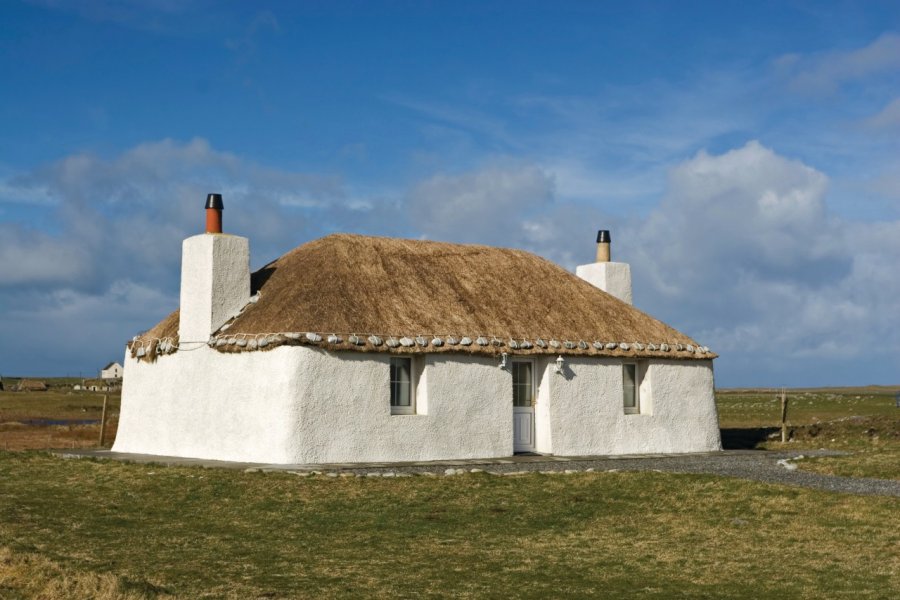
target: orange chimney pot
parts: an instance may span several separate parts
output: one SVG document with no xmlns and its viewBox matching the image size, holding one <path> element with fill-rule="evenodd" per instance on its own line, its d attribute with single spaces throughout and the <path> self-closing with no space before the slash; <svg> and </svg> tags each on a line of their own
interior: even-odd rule
<svg viewBox="0 0 900 600">
<path fill-rule="evenodd" d="M 206 233 L 222 233 L 222 212 L 224 208 L 221 194 L 212 194 L 208 194 L 206 205 Z"/>
</svg>

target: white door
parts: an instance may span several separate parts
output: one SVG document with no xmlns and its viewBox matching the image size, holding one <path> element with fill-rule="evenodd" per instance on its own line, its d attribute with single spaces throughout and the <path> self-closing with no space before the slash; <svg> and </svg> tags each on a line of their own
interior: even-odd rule
<svg viewBox="0 0 900 600">
<path fill-rule="evenodd" d="M 513 388 L 513 414 L 514 452 L 525 452 L 534 451 L 535 447 L 534 406 L 535 394 L 533 361 L 527 360 L 513 360 L 511 364 Z"/>
</svg>

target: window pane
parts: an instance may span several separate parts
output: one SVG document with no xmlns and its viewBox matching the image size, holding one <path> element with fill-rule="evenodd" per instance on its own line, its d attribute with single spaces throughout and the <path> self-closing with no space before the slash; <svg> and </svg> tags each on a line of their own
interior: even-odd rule
<svg viewBox="0 0 900 600">
<path fill-rule="evenodd" d="M 390 360 L 390 377 L 391 399 L 391 406 L 407 407 L 411 406 L 411 358 L 396 358 L 392 357 Z"/>
<path fill-rule="evenodd" d="M 529 362 L 512 362 L 512 368 L 513 390 L 513 400 L 514 406 L 523 407 L 532 406 L 533 402 L 532 377 L 532 364 Z"/>
<path fill-rule="evenodd" d="M 623 364 L 623 399 L 625 408 L 637 408 L 636 395 L 636 365 L 632 364 Z"/>
</svg>

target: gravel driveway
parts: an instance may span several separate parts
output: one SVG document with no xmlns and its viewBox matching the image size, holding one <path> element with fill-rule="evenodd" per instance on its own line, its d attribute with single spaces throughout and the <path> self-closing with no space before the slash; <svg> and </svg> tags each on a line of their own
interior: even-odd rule
<svg viewBox="0 0 900 600">
<path fill-rule="evenodd" d="M 614 469 L 632 471 L 644 471 L 651 470 L 681 473 L 710 474 L 734 477 L 761 482 L 796 486 L 836 492 L 900 497 L 900 481 L 833 476 L 804 471 L 796 468 L 796 457 L 839 455 L 840 453 L 824 451 L 802 452 L 776 452 L 754 451 L 746 453 L 733 453 L 725 452 L 715 455 L 686 455 L 661 458 L 613 459 L 593 460 L 573 463 L 582 470 L 593 467 L 596 471 Z"/>
</svg>

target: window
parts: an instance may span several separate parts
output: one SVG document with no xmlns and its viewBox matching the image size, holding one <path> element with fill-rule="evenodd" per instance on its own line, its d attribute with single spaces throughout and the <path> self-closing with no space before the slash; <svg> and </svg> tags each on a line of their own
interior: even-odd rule
<svg viewBox="0 0 900 600">
<path fill-rule="evenodd" d="M 639 370 L 637 363 L 623 363 L 623 398 L 624 412 L 627 414 L 636 414 L 640 413 L 639 381 L 638 383 Z"/>
<path fill-rule="evenodd" d="M 408 357 L 390 357 L 390 397 L 391 415 L 406 415 L 415 414 L 415 400 L 413 380 L 412 359 Z"/>
<path fill-rule="evenodd" d="M 513 392 L 513 406 L 518 407 L 529 407 L 533 406 L 534 395 L 533 390 L 532 363 L 529 361 L 512 361 L 512 368 Z"/>
</svg>

